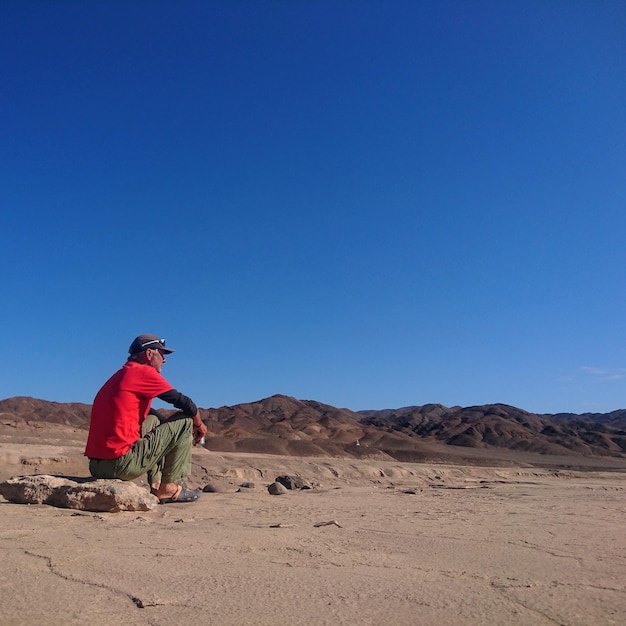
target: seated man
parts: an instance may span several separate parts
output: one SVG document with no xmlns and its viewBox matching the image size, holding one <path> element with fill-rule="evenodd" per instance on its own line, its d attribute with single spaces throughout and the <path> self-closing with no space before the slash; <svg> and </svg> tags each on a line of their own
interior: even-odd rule
<svg viewBox="0 0 626 626">
<path fill-rule="evenodd" d="M 134 339 L 130 347 L 128 361 L 103 386 L 94 399 L 85 454 L 89 459 L 90 474 L 96 478 L 116 478 L 131 481 L 146 472 L 154 494 L 161 504 L 196 501 L 201 493 L 183 488 L 178 482 L 191 474 L 191 460 L 192 444 L 201 440 L 208 431 L 193 400 L 173 388 L 160 373 L 167 354 L 173 353 L 173 349 L 165 347 L 165 341 L 153 335 L 143 334 Z M 151 402 L 155 396 L 181 410 L 167 420 L 156 419 L 151 415 L 148 422 L 144 424 L 150 410 Z"/>
</svg>

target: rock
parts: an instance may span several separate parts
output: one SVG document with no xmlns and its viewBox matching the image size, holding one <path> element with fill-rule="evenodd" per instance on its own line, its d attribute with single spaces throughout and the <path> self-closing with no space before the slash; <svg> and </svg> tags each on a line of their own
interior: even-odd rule
<svg viewBox="0 0 626 626">
<path fill-rule="evenodd" d="M 333 525 L 342 528 L 342 526 L 335 520 L 329 520 L 331 521 L 321 522 L 315 523 L 313 526 L 317 528 L 318 527 Z"/>
<path fill-rule="evenodd" d="M 310 488 L 304 480 L 298 476 L 288 475 L 284 475 L 282 476 L 278 476 L 275 480 L 276 482 L 281 484 L 287 488 L 287 489 L 294 490 L 306 488 Z"/>
<path fill-rule="evenodd" d="M 0 494 L 7 500 L 14 503 L 25 504 L 41 504 L 46 502 L 51 497 L 55 490 L 67 486 L 69 483 L 68 479 L 46 475 L 32 475 L 34 476 L 18 477 L 11 478 L 4 482 L 0 483 Z"/>
<path fill-rule="evenodd" d="M 234 490 L 232 486 L 227 483 L 223 482 L 214 481 L 205 485 L 202 491 L 208 493 L 232 493 Z"/>
<path fill-rule="evenodd" d="M 46 475 L 27 476 L 15 477 L 0 483 L 0 494 L 10 502 L 25 504 L 45 504 L 62 508 L 99 512 L 146 511 L 155 508 L 158 503 L 157 498 L 135 483 L 111 479 L 75 480 L 65 477 Z"/>
<path fill-rule="evenodd" d="M 245 482 L 241 483 L 240 487 L 249 489 L 253 489 L 255 487 L 255 483 L 253 482 Z"/>
<path fill-rule="evenodd" d="M 280 495 L 288 493 L 288 489 L 282 484 L 278 482 L 274 482 L 267 487 L 268 491 L 271 495 Z"/>
</svg>

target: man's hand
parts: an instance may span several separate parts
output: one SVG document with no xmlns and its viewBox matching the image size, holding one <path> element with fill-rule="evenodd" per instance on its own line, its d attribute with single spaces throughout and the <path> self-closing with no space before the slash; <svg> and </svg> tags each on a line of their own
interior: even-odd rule
<svg viewBox="0 0 626 626">
<path fill-rule="evenodd" d="M 206 434 L 208 430 L 206 426 L 202 421 L 199 410 L 198 412 L 193 418 L 193 439 L 194 443 L 198 443 Z"/>
</svg>

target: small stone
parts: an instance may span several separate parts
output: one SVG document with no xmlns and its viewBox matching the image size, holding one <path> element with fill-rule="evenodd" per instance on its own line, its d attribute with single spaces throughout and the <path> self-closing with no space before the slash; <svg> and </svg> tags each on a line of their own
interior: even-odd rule
<svg viewBox="0 0 626 626">
<path fill-rule="evenodd" d="M 226 493 L 233 492 L 234 489 L 226 483 L 220 482 L 211 482 L 204 486 L 202 491 L 206 493 Z"/>
<path fill-rule="evenodd" d="M 271 495 L 282 495 L 288 493 L 288 489 L 282 484 L 278 482 L 274 482 L 267 487 L 268 491 Z"/>
<path fill-rule="evenodd" d="M 331 521 L 321 522 L 315 523 L 313 526 L 317 528 L 318 527 L 333 525 L 339 527 L 337 528 L 342 528 L 342 526 L 335 520 L 329 520 Z"/>
</svg>

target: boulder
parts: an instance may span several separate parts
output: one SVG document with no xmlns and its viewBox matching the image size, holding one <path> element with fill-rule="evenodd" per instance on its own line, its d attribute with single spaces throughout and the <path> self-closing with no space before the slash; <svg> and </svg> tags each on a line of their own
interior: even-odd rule
<svg viewBox="0 0 626 626">
<path fill-rule="evenodd" d="M 14 503 L 23 504 L 38 504 L 47 503 L 47 501 L 57 489 L 68 486 L 69 479 L 48 475 L 33 475 L 31 476 L 17 477 L 11 478 L 4 482 L 0 483 L 0 494 L 7 500 Z"/>
<path fill-rule="evenodd" d="M 275 481 L 281 484 L 285 487 L 290 490 L 296 490 L 301 489 L 310 488 L 308 484 L 301 477 L 293 475 L 284 475 L 276 477 Z"/>
<path fill-rule="evenodd" d="M 280 495 L 288 493 L 288 489 L 282 484 L 278 482 L 274 482 L 267 487 L 268 491 L 271 495 Z"/>
<path fill-rule="evenodd" d="M 24 504 L 45 504 L 62 508 L 99 512 L 146 511 L 155 508 L 158 504 L 158 499 L 136 483 L 112 479 L 74 479 L 67 477 L 44 475 L 27 476 L 15 477 L 0 483 L 0 494 L 10 502 Z"/>
</svg>

